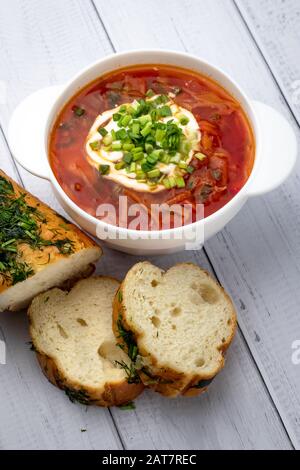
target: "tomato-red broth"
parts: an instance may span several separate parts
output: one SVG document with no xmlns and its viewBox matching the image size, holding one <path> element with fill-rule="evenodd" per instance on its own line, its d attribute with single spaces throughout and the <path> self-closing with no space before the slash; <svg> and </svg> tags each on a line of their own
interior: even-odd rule
<svg viewBox="0 0 300 470">
<path fill-rule="evenodd" d="M 52 130 L 49 143 L 49 152 L 51 166 L 59 183 L 67 195 L 81 208 L 95 217 L 97 209 L 102 203 L 111 204 L 119 211 L 119 196 L 127 196 L 128 205 L 140 203 L 150 210 L 151 204 L 191 204 L 193 209 L 188 223 L 195 222 L 197 218 L 196 204 L 203 204 L 205 218 L 215 212 L 231 200 L 240 190 L 247 181 L 253 166 L 255 145 L 252 130 L 245 113 L 237 100 L 218 84 L 209 78 L 187 70 L 161 65 L 150 65 L 122 69 L 103 76 L 86 86 L 67 103 L 57 117 Z M 91 126 L 98 115 L 123 103 L 127 103 L 143 98 L 149 88 L 158 94 L 176 93 L 174 100 L 178 105 L 191 111 L 194 115 L 201 131 L 201 152 L 207 156 L 203 161 L 193 157 L 191 164 L 194 168 L 193 174 L 185 174 L 185 187 L 168 189 L 155 193 L 142 192 L 124 187 L 108 179 L 88 163 L 85 147 L 85 142 Z"/>
</svg>

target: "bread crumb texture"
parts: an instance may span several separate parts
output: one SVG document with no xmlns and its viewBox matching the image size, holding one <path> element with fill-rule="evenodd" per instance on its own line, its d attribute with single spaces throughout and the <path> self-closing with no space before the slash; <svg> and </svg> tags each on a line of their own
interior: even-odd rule
<svg viewBox="0 0 300 470">
<path fill-rule="evenodd" d="M 102 251 L 96 243 L 73 224 L 65 219 L 39 200 L 26 191 L 0 170 L 0 311 L 7 309 L 12 310 L 25 307 L 36 294 L 51 287 L 59 285 L 66 280 L 87 271 L 88 266 L 100 258 Z"/>
<path fill-rule="evenodd" d="M 126 371 L 117 364 L 120 362 L 129 363 L 127 355 L 116 345 L 116 341 L 112 331 L 112 300 L 119 286 L 119 282 L 111 278 L 101 277 L 92 277 L 80 281 L 68 292 L 55 288 L 36 297 L 29 308 L 30 332 L 33 344 L 44 372 L 50 381 L 57 386 L 65 390 L 70 399 L 88 404 L 94 404 L 102 406 L 120 405 L 134 399 L 143 389 L 142 383 L 128 385 Z"/>
<path fill-rule="evenodd" d="M 195 265 L 187 263 L 179 264 L 165 272 L 146 261 L 134 266 L 128 273 L 114 302 L 114 331 L 117 336 L 117 321 L 121 319 L 123 327 L 132 333 L 138 350 L 137 359 L 137 370 L 143 382 L 163 394 L 168 396 L 185 395 L 196 395 L 205 390 L 211 381 L 224 365 L 224 354 L 233 339 L 236 327 L 236 315 L 232 301 L 222 288 L 206 272 Z"/>
</svg>

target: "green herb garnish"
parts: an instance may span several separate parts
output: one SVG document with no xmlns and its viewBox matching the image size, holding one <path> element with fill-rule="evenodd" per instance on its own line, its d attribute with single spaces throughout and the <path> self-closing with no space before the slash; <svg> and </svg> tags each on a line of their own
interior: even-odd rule
<svg viewBox="0 0 300 470">
<path fill-rule="evenodd" d="M 133 333 L 125 328 L 122 321 L 122 316 L 120 313 L 117 322 L 118 334 L 119 332 L 118 338 L 121 338 L 127 349 L 127 354 L 131 362 L 128 364 L 124 361 L 115 361 L 116 364 L 123 368 L 126 373 L 127 377 L 127 383 L 139 383 L 140 379 L 136 367 L 136 361 L 138 354 L 138 349 Z M 124 345 L 119 343 L 118 346 L 122 349 L 124 349 Z"/>
<path fill-rule="evenodd" d="M 103 175 L 104 175 L 108 174 L 110 170 L 110 166 L 108 165 L 100 165 L 99 168 L 100 173 Z"/>
<path fill-rule="evenodd" d="M 100 141 L 93 141 L 95 142 L 90 142 L 90 144 L 89 144 L 91 149 L 95 151 L 99 150 L 100 148 Z"/>
<path fill-rule="evenodd" d="M 0 277 L 8 283 L 15 284 L 24 280 L 35 273 L 33 268 L 22 259 L 22 254 L 19 248 L 19 244 L 27 244 L 33 250 L 37 249 L 41 250 L 47 246 L 56 246 L 60 253 L 65 254 L 69 254 L 73 252 L 73 242 L 67 238 L 46 240 L 41 236 L 41 224 L 47 222 L 43 214 L 35 207 L 30 206 L 26 201 L 26 194 L 16 195 L 12 184 L 0 175 Z"/>
<path fill-rule="evenodd" d="M 204 388 L 211 384 L 212 380 L 213 382 L 214 376 L 213 378 L 199 381 L 198 383 L 193 386 L 193 388 L 195 388 L 199 389 Z"/>
<path fill-rule="evenodd" d="M 119 409 L 128 411 L 129 410 L 134 410 L 136 408 L 134 402 L 132 401 L 129 402 L 123 405 L 118 406 Z"/>
<path fill-rule="evenodd" d="M 32 341 L 30 341 L 25 344 L 28 344 L 30 346 L 30 350 L 36 352 L 37 351 Z"/>
<path fill-rule="evenodd" d="M 75 104 L 72 108 L 72 110 L 76 116 L 80 117 L 85 114 L 85 110 L 82 108 L 76 105 Z"/>
<path fill-rule="evenodd" d="M 97 130 L 104 138 L 99 141 L 89 143 L 92 150 L 99 151 L 102 144 L 106 151 L 121 152 L 120 159 L 114 163 L 116 170 L 124 170 L 128 173 L 134 173 L 137 181 L 148 183 L 149 187 L 154 188 L 159 184 L 163 184 L 167 177 L 165 172 L 160 170 L 163 164 L 167 165 L 171 163 L 176 165 L 174 173 L 178 177 L 173 186 L 166 182 L 165 187 L 167 188 L 176 186 L 183 189 L 184 185 L 182 177 L 192 171 L 185 162 L 189 156 L 196 138 L 192 135 L 186 136 L 182 127 L 188 124 L 189 118 L 183 114 L 173 116 L 170 97 L 164 94 L 157 95 L 150 89 L 146 92 L 145 99 L 134 100 L 130 105 L 124 104 L 118 107 L 112 116 L 113 121 L 117 123 L 117 128 L 109 131 L 101 127 Z M 178 94 L 181 90 L 174 86 L 173 93 Z M 136 162 L 134 166 L 131 161 Z M 183 162 L 180 167 L 179 162 Z M 139 176 L 143 172 L 143 177 Z"/>
<path fill-rule="evenodd" d="M 99 127 L 98 129 L 98 133 L 104 137 L 105 136 L 109 133 L 108 132 L 104 127 Z"/>
<path fill-rule="evenodd" d="M 71 389 L 73 388 L 64 387 L 64 390 L 69 399 L 72 403 L 76 403 L 77 402 L 83 405 L 89 406 L 91 403 L 90 397 L 86 391 L 82 389 L 81 390 Z"/>
</svg>

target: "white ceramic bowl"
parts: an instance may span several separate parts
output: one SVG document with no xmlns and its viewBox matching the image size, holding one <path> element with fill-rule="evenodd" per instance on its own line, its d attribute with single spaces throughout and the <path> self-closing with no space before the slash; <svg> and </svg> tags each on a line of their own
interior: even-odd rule
<svg viewBox="0 0 300 470">
<path fill-rule="evenodd" d="M 138 254 L 158 254 L 179 251 L 190 246 L 196 230 L 201 244 L 219 231 L 237 214 L 249 197 L 260 195 L 276 188 L 287 178 L 294 166 L 297 154 L 297 144 L 293 130 L 284 117 L 272 108 L 262 103 L 250 100 L 239 86 L 225 73 L 220 69 L 195 56 L 180 52 L 156 50 L 139 50 L 110 55 L 96 62 L 79 72 L 73 79 L 63 86 L 43 89 L 31 95 L 18 105 L 10 121 L 8 134 L 10 147 L 16 160 L 26 169 L 36 175 L 51 181 L 54 192 L 58 200 L 67 213 L 74 219 L 76 223 L 91 234 L 105 239 L 109 245 L 121 251 Z M 49 133 L 56 116 L 67 101 L 82 88 L 105 73 L 127 66 L 138 64 L 164 64 L 178 66 L 201 73 L 214 79 L 232 94 L 240 103 L 247 114 L 253 129 L 256 145 L 255 162 L 249 179 L 233 199 L 215 213 L 193 224 L 169 230 L 145 232 L 114 227 L 98 220 L 81 209 L 67 196 L 57 181 L 50 167 L 47 154 Z"/>
</svg>

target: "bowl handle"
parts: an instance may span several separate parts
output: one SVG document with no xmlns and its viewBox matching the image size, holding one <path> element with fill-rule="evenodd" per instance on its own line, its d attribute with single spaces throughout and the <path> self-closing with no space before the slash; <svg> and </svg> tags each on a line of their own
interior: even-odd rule
<svg viewBox="0 0 300 470">
<path fill-rule="evenodd" d="M 17 107 L 14 111 L 9 122 L 8 131 L 8 141 L 10 149 L 16 161 L 23 167 L 31 173 L 39 177 L 46 179 L 50 179 L 50 168 L 45 150 L 45 130 L 50 110 L 52 106 L 62 89 L 61 85 L 41 89 L 25 98 Z"/>
<path fill-rule="evenodd" d="M 285 181 L 293 169 L 297 158 L 297 142 L 296 137 L 291 125 L 288 122 L 278 111 L 267 105 L 257 101 L 253 101 L 252 104 L 257 117 L 261 135 L 261 143 L 260 148 L 258 148 L 260 163 L 257 170 L 257 174 L 248 190 L 249 196 L 256 196 L 270 191 L 276 188 Z"/>
</svg>

